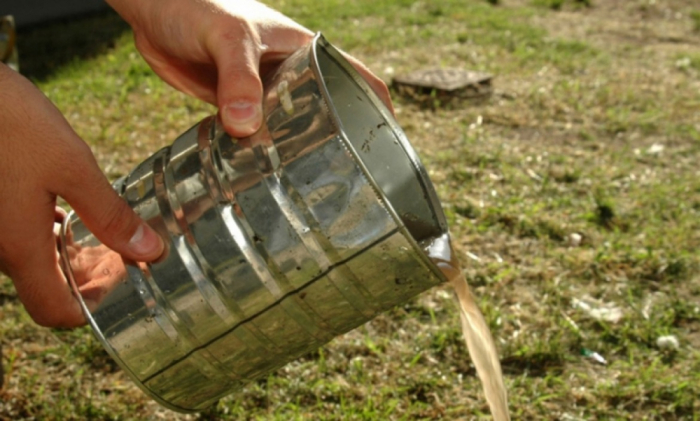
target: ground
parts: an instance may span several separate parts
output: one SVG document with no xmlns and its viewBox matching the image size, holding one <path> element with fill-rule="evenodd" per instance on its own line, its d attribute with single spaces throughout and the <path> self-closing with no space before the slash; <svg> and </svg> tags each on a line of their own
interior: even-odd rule
<svg viewBox="0 0 700 421">
<path fill-rule="evenodd" d="M 343 1 L 278 0 L 269 2 L 362 60 L 388 83 L 394 75 L 432 67 L 455 67 L 492 73 L 494 92 L 487 100 L 417 102 L 394 94 L 397 117 L 427 168 L 442 201 L 465 273 L 496 338 L 510 395 L 513 419 L 589 420 L 604 419 L 692 420 L 700 417 L 700 257 L 700 48 L 700 6 L 692 0 L 543 0 Z M 460 334 L 455 303 L 447 286 L 431 290 L 221 401 L 205 415 L 178 415 L 161 408 L 143 395 L 109 358 L 87 328 L 70 331 L 42 329 L 31 323 L 7 279 L 0 284 L 0 321 L 6 384 L 0 392 L 0 419 L 489 419 L 487 407 Z M 158 80 L 138 57 L 127 27 L 112 14 L 20 32 L 21 68 L 61 109 L 80 135 L 89 142 L 106 174 L 113 180 L 213 110 L 173 91 Z"/>
</svg>

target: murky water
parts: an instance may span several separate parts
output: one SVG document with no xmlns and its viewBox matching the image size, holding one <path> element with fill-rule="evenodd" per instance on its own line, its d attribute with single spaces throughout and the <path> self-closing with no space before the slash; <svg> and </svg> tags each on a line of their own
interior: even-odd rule
<svg viewBox="0 0 700 421">
<path fill-rule="evenodd" d="M 497 352 L 491 333 L 481 312 L 475 301 L 468 284 L 462 273 L 450 241 L 449 235 L 444 235 L 431 243 L 426 249 L 428 255 L 447 277 L 455 291 L 459 302 L 462 331 L 471 357 L 474 363 L 493 417 L 497 421 L 505 421 L 510 420 L 507 397 L 507 393 L 504 383 L 500 363 Z"/>
</svg>

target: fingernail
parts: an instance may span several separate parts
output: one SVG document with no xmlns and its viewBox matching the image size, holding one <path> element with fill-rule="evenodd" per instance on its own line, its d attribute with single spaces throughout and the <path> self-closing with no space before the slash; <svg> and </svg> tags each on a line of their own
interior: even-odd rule
<svg viewBox="0 0 700 421">
<path fill-rule="evenodd" d="M 226 106 L 222 115 L 225 126 L 235 130 L 235 135 L 242 136 L 247 136 L 252 134 L 257 131 L 261 123 L 262 110 L 261 105 L 247 102 L 235 102 Z"/>
<path fill-rule="evenodd" d="M 135 254 L 138 256 L 142 256 L 147 259 L 155 259 L 160 255 L 163 245 L 159 236 L 149 227 L 145 223 L 141 223 L 131 238 L 128 244 L 128 248 Z"/>
</svg>

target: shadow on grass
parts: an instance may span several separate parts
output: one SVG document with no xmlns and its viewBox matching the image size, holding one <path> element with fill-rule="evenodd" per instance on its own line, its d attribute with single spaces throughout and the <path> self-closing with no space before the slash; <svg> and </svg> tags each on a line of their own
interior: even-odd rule
<svg viewBox="0 0 700 421">
<path fill-rule="evenodd" d="M 564 361 L 560 354 L 548 353 L 543 353 L 536 353 L 520 356 L 511 356 L 501 361 L 503 372 L 510 375 L 521 375 L 526 374 L 532 377 L 544 377 L 550 375 L 559 375 L 563 373 L 564 369 Z"/>
<path fill-rule="evenodd" d="M 74 61 L 96 56 L 113 47 L 117 39 L 130 29 L 129 25 L 117 14 L 111 10 L 95 13 L 69 20 L 63 20 L 26 28 L 18 30 L 17 45 L 19 54 L 20 72 L 25 76 L 35 81 L 43 81 L 51 76 L 62 67 Z"/>
<path fill-rule="evenodd" d="M 7 302 L 13 302 L 18 300 L 18 297 L 14 294 L 9 294 L 4 292 L 0 292 L 0 306 L 2 306 Z"/>
</svg>

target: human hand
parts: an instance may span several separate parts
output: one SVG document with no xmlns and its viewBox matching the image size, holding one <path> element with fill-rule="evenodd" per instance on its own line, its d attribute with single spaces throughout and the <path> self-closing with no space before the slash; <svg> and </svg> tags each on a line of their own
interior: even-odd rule
<svg viewBox="0 0 700 421">
<path fill-rule="evenodd" d="M 93 245 L 81 245 L 73 242 L 70 224 L 66 228 L 65 237 L 60 240 L 65 241 L 62 245 L 69 266 L 72 279 L 85 305 L 91 314 L 99 307 L 102 302 L 118 285 L 128 281 L 128 273 L 125 262 L 120 254 L 110 249 L 103 244 Z"/>
<path fill-rule="evenodd" d="M 313 33 L 287 17 L 257 1 L 249 0 L 174 0 L 164 1 L 107 0 L 133 27 L 136 45 L 144 58 L 158 75 L 172 86 L 218 107 L 226 130 L 231 136 L 244 137 L 253 134 L 262 124 L 262 77 L 288 56 L 311 41 Z M 386 84 L 375 76 L 361 63 L 345 53 L 347 58 L 393 112 Z"/>
<path fill-rule="evenodd" d="M 0 63 L 0 197 L 0 270 L 12 279 L 20 299 L 35 322 L 41 325 L 55 327 L 72 327 L 86 323 L 79 304 L 73 295 L 60 266 L 53 227 L 55 221 L 63 218 L 65 214 L 56 209 L 56 199 L 59 195 L 69 203 L 91 232 L 106 245 L 129 259 L 140 261 L 151 261 L 160 256 L 164 246 L 159 236 L 139 218 L 115 192 L 99 168 L 89 148 L 77 135 L 50 101 L 26 79 Z"/>
</svg>

